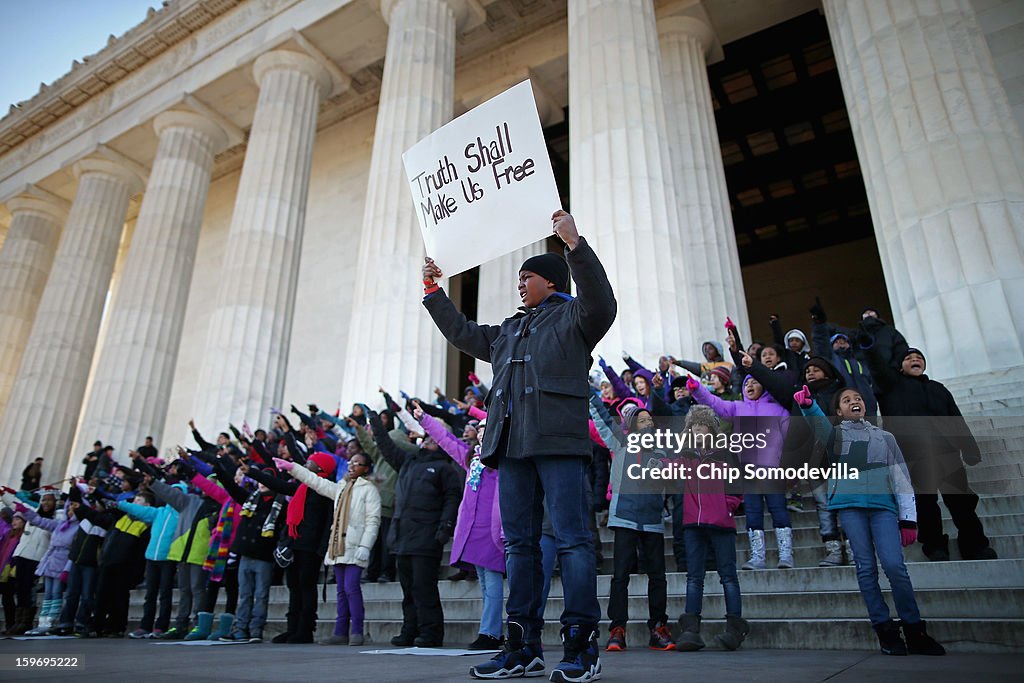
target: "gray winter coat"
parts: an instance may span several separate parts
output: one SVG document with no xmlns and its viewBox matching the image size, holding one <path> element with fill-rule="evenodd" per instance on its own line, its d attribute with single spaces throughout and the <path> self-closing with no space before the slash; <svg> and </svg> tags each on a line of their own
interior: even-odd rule
<svg viewBox="0 0 1024 683">
<path fill-rule="evenodd" d="M 488 423 L 480 456 L 485 465 L 497 467 L 502 431 L 509 430 L 505 456 L 515 458 L 551 455 L 574 455 L 589 458 L 593 452 L 588 430 L 590 385 L 588 379 L 592 350 L 609 329 L 616 316 L 617 303 L 603 266 L 585 239 L 581 238 L 576 248 L 565 252 L 571 276 L 577 286 L 578 297 L 569 301 L 554 294 L 536 308 L 523 308 L 498 326 L 478 324 L 467 320 L 442 291 L 426 296 L 424 304 L 439 329 L 453 346 L 478 359 L 491 363 L 494 377 L 487 399 Z"/>
</svg>

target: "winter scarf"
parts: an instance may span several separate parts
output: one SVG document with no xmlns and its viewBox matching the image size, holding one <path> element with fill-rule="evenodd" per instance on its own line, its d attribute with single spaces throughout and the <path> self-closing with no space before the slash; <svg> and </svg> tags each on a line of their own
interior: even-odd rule
<svg viewBox="0 0 1024 683">
<path fill-rule="evenodd" d="M 347 482 L 338 500 L 335 510 L 335 516 L 332 534 L 330 544 L 329 555 L 335 557 L 341 557 L 345 555 L 345 537 L 347 533 L 347 529 L 353 489 L 355 488 L 355 481 Z"/>
<path fill-rule="evenodd" d="M 277 496 L 261 528 L 261 537 L 273 537 L 275 533 L 276 521 L 282 505 L 280 496 Z M 249 496 L 243 504 L 240 513 L 240 517 L 252 517 L 256 512 L 261 499 L 266 495 L 257 490 L 249 495 Z"/>
<path fill-rule="evenodd" d="M 210 551 L 203 565 L 203 570 L 211 572 L 210 581 L 215 582 L 221 581 L 227 561 L 229 548 L 226 540 L 231 538 L 236 503 L 232 499 L 223 511 L 215 528 L 211 534 L 210 543 Z"/>
<path fill-rule="evenodd" d="M 291 538 L 299 538 L 298 528 L 304 518 L 306 498 L 308 493 L 308 487 L 304 484 L 300 484 L 288 507 L 286 519 L 288 533 Z M 317 464 L 320 469 L 318 476 L 328 478 L 332 475 L 336 467 L 336 460 L 328 453 L 316 452 L 308 459 Z"/>
</svg>

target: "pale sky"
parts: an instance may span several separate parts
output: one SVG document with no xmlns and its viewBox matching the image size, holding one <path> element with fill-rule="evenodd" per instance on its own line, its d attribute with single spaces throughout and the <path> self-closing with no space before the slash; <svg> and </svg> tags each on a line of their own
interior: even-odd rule
<svg viewBox="0 0 1024 683">
<path fill-rule="evenodd" d="M 119 36 L 144 20 L 149 7 L 161 8 L 161 0 L 0 0 L 0 23 L 4 37 L 0 44 L 0 117 L 6 116 L 10 104 L 29 99 L 37 93 L 41 82 L 51 83 L 69 71 L 72 61 L 97 52 L 104 47 L 110 34 Z"/>
</svg>

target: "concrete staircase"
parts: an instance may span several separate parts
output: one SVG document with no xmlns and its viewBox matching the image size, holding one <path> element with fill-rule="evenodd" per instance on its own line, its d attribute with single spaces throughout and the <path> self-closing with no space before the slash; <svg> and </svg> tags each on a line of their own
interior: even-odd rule
<svg viewBox="0 0 1024 683">
<path fill-rule="evenodd" d="M 1016 398 L 1004 408 L 990 409 L 1001 388 L 998 384 L 968 391 L 961 405 L 982 447 L 983 463 L 968 470 L 972 485 L 981 498 L 978 509 L 999 561 L 961 561 L 955 542 L 950 541 L 951 562 L 928 563 L 917 544 L 904 551 L 922 614 L 929 624 L 929 632 L 953 652 L 1024 652 L 1024 489 L 1024 416 L 1024 405 Z M 793 514 L 796 569 L 740 571 L 744 616 L 753 624 L 745 648 L 874 650 L 877 646 L 857 585 L 853 566 L 817 568 L 824 553 L 811 500 L 804 501 L 807 511 Z M 447 646 L 463 646 L 476 638 L 482 603 L 477 582 L 439 582 L 445 613 Z M 369 642 L 385 645 L 400 630 L 402 593 L 398 583 L 363 585 Z M 631 620 L 626 635 L 631 647 L 647 647 L 647 579 L 634 575 L 629 587 Z M 724 625 L 724 600 L 716 572 L 709 572 L 705 580 L 705 633 L 712 636 Z M 546 611 L 545 646 L 559 646 L 558 619 L 564 603 L 561 581 L 555 577 Z M 611 576 L 612 534 L 608 529 L 600 529 L 605 561 L 597 578 L 602 614 L 606 616 Z M 269 619 L 265 633 L 268 638 L 283 630 L 288 592 L 282 585 L 272 589 Z M 668 613 L 673 621 L 684 609 L 686 574 L 668 574 Z M 318 636 L 330 633 L 336 608 L 332 595 L 319 608 Z M 743 563 L 749 555 L 743 517 L 738 520 L 738 560 Z M 767 537 L 769 568 L 778 562 L 771 531 Z M 142 594 L 137 590 L 132 599 L 132 619 L 140 618 Z M 670 532 L 666 533 L 666 566 L 673 569 Z M 943 506 L 945 530 L 953 540 L 957 533 Z M 884 573 L 880 581 L 892 606 Z M 706 636 L 711 649 L 715 640 Z"/>
</svg>

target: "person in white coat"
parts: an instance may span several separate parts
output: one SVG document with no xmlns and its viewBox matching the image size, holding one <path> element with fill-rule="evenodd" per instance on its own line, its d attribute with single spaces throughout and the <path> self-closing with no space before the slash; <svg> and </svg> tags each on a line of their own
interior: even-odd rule
<svg viewBox="0 0 1024 683">
<path fill-rule="evenodd" d="M 369 479 L 372 469 L 372 463 L 366 454 L 358 453 L 349 458 L 347 473 L 341 481 L 335 482 L 317 476 L 304 467 L 293 462 L 274 458 L 275 463 L 279 469 L 286 472 L 318 494 L 335 500 L 335 510 L 328 548 L 324 563 L 334 567 L 337 592 L 337 614 L 333 636 L 322 641 L 326 645 L 348 644 L 357 646 L 364 644 L 364 608 L 360 581 L 363 570 L 368 566 L 370 555 L 379 531 L 381 514 L 381 501 L 376 485 Z"/>
</svg>

